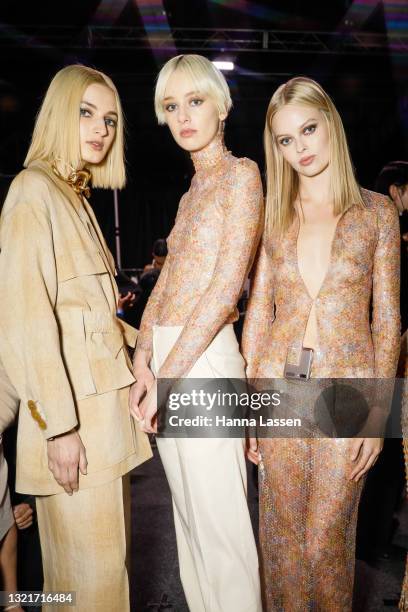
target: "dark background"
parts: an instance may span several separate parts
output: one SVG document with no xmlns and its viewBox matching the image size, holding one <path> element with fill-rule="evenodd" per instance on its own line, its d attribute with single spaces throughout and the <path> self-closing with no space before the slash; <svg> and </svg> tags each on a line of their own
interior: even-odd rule
<svg viewBox="0 0 408 612">
<path fill-rule="evenodd" d="M 57 70 L 70 63 L 81 62 L 104 71 L 112 77 L 119 89 L 127 120 L 128 187 L 119 194 L 123 267 L 140 267 L 149 261 L 152 241 L 168 234 L 173 223 L 180 195 L 188 188 L 193 169 L 188 156 L 175 145 L 166 128 L 157 126 L 153 111 L 153 93 L 155 78 L 160 67 L 169 57 L 182 52 L 200 53 L 212 59 L 226 58 L 235 61 L 236 71 L 226 74 L 232 92 L 234 107 L 227 122 L 226 143 L 235 155 L 254 158 L 263 170 L 262 135 L 266 110 L 270 97 L 278 85 L 292 76 L 303 74 L 317 79 L 332 96 L 343 118 L 358 178 L 363 186 L 371 188 L 382 165 L 392 159 L 407 159 L 408 119 L 408 0 L 314 1 L 288 0 L 251 2 L 244 0 L 107 0 L 36 1 L 0 0 L 0 194 L 2 202 L 11 177 L 20 171 L 27 150 L 36 113 L 50 80 Z M 113 193 L 94 190 L 91 200 L 111 247 L 114 252 Z"/>
</svg>

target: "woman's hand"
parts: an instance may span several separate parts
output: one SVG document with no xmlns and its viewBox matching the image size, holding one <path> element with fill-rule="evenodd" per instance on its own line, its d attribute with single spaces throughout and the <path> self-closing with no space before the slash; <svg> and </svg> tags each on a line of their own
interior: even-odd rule
<svg viewBox="0 0 408 612">
<path fill-rule="evenodd" d="M 351 461 L 355 463 L 349 478 L 357 482 L 375 463 L 383 447 L 383 438 L 355 438 L 351 446 Z"/>
<path fill-rule="evenodd" d="M 127 310 L 133 307 L 136 301 L 136 294 L 132 292 L 129 291 L 125 294 L 120 294 L 118 301 L 118 305 L 117 310 L 122 312 Z"/>
<path fill-rule="evenodd" d="M 153 384 L 150 388 L 145 397 L 141 403 L 139 407 L 140 412 L 142 417 L 140 423 L 141 429 L 146 433 L 157 433 L 157 413 L 158 409 L 157 402 L 157 382 L 158 381 L 154 380 Z"/>
<path fill-rule="evenodd" d="M 33 518 L 34 512 L 30 504 L 24 502 L 13 507 L 13 512 L 17 527 L 20 531 L 28 528 L 33 524 Z"/>
<path fill-rule="evenodd" d="M 261 458 L 258 447 L 258 441 L 256 437 L 249 437 L 248 439 L 247 437 L 246 448 L 246 455 L 249 461 L 251 461 L 253 464 L 258 465 L 260 461 Z"/>
<path fill-rule="evenodd" d="M 65 434 L 47 440 L 48 466 L 58 484 L 64 489 L 67 494 L 71 495 L 79 490 L 79 470 L 83 476 L 87 474 L 87 465 L 86 450 L 78 432 L 74 430 Z"/>
<path fill-rule="evenodd" d="M 140 410 L 140 406 L 142 399 L 149 391 L 152 387 L 155 381 L 154 375 L 147 365 L 142 368 L 139 368 L 134 371 L 134 375 L 137 381 L 131 386 L 129 396 L 129 407 L 131 415 L 138 421 L 144 419 Z"/>
</svg>

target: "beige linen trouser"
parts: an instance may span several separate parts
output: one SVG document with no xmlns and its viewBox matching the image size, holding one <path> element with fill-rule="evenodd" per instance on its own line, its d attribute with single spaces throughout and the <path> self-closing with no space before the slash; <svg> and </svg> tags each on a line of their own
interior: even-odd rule
<svg viewBox="0 0 408 612">
<path fill-rule="evenodd" d="M 255 542 L 248 509 L 246 494 L 246 470 L 243 439 L 203 438 L 158 438 L 157 444 L 172 494 L 174 517 L 181 579 L 190 612 L 261 612 L 258 560 Z M 218 377 L 244 378 L 244 362 L 240 353 L 232 325 L 227 325 L 220 331 L 189 373 L 188 377 L 213 379 Z M 153 331 L 153 352 L 152 369 L 156 374 L 183 328 L 154 326 Z"/>
<path fill-rule="evenodd" d="M 76 591 L 76 605 L 43 606 L 42 610 L 48 612 L 61 611 L 72 612 L 129 612 L 129 589 L 126 563 L 130 531 L 130 511 L 129 478 L 124 476 L 106 484 L 92 488 L 82 489 L 70 496 L 64 492 L 56 495 L 36 497 L 37 512 L 44 572 L 44 591 Z"/>
</svg>

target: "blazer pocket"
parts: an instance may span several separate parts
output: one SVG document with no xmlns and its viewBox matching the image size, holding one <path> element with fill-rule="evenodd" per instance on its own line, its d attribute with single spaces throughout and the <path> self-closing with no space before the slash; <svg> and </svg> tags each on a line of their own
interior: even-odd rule
<svg viewBox="0 0 408 612">
<path fill-rule="evenodd" d="M 77 309 L 65 309 L 58 312 L 61 331 L 62 349 L 68 374 L 77 399 L 83 399 L 90 395 L 103 393 L 131 385 L 134 381 L 129 359 L 124 342 L 124 335 L 116 317 L 108 312 Z"/>
<path fill-rule="evenodd" d="M 107 268 L 99 251 L 90 251 L 82 249 L 75 249 L 65 254 L 56 256 L 57 272 L 58 281 L 63 282 L 70 279 L 83 276 L 106 273 L 108 272 Z"/>
</svg>

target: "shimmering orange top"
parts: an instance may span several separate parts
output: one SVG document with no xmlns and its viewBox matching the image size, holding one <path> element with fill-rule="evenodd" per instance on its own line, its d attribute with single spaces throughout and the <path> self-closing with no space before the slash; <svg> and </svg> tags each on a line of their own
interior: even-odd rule
<svg viewBox="0 0 408 612">
<path fill-rule="evenodd" d="M 247 158 L 237 159 L 226 150 L 221 138 L 217 137 L 203 150 L 192 155 L 195 171 L 189 191 L 182 197 L 174 226 L 168 238 L 168 255 L 143 315 L 137 348 L 152 352 L 152 329 L 153 325 L 168 326 L 183 326 L 183 331 L 159 372 L 160 377 L 177 378 L 186 375 L 223 325 L 235 321 L 238 317 L 236 305 L 254 257 L 259 239 L 263 215 L 263 199 L 261 179 L 257 165 Z"/>
<path fill-rule="evenodd" d="M 273 378 L 282 376 L 288 350 L 300 352 L 311 307 L 315 305 L 318 341 L 311 374 L 320 377 L 394 377 L 400 348 L 399 265 L 400 238 L 397 209 L 387 197 L 362 189 L 365 208 L 354 205 L 345 212 L 338 222 L 332 244 L 330 264 L 324 281 L 316 298 L 311 298 L 299 272 L 297 253 L 299 222 L 298 217 L 282 238 L 264 238 L 260 249 L 250 294 L 243 334 L 243 354 L 247 362 L 247 374 L 249 378 Z M 372 303 L 372 322 L 369 321 Z"/>
</svg>

